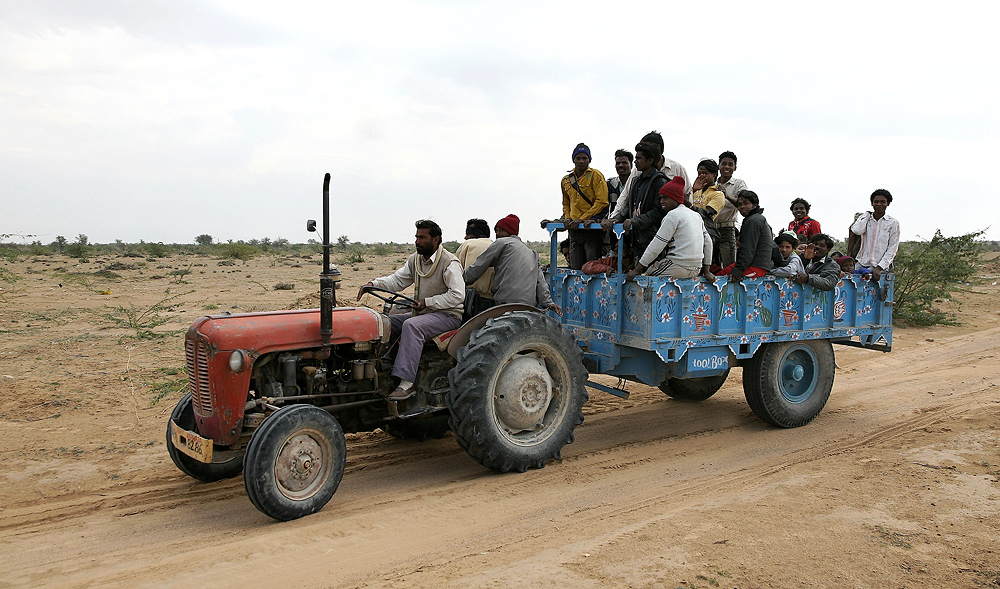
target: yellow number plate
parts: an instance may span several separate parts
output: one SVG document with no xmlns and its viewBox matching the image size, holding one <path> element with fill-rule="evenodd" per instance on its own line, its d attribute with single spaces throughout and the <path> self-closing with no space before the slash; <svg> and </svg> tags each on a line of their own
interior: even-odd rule
<svg viewBox="0 0 1000 589">
<path fill-rule="evenodd" d="M 212 440 L 204 438 L 194 433 L 179 427 L 176 423 L 171 420 L 170 425 L 171 439 L 174 446 L 183 453 L 201 462 L 207 463 L 211 463 L 213 458 L 213 444 Z"/>
</svg>

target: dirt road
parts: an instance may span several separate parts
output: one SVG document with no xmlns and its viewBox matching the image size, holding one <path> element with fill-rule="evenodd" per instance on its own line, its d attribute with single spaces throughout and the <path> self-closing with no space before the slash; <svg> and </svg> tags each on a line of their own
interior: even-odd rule
<svg viewBox="0 0 1000 589">
<path fill-rule="evenodd" d="M 398 441 L 380 432 L 349 436 L 347 473 L 337 494 L 321 513 L 280 524 L 254 510 L 239 479 L 209 484 L 195 483 L 174 469 L 164 451 L 162 428 L 177 395 L 151 402 L 158 369 L 181 364 L 176 338 L 118 343 L 122 331 L 94 332 L 93 314 L 74 313 L 62 322 L 25 315 L 53 315 L 44 288 L 59 277 L 44 275 L 0 316 L 11 343 L 0 357 L 0 434 L 0 586 L 66 586 L 511 587 L 1000 587 L 1000 361 L 997 286 L 965 306 L 966 327 L 897 330 L 892 354 L 838 347 L 838 372 L 831 400 L 815 423 L 787 431 L 765 426 L 746 407 L 738 369 L 719 393 L 701 404 L 678 403 L 654 389 L 630 383 L 628 402 L 594 391 L 582 425 L 561 459 L 541 470 L 501 475 L 483 469 L 460 450 L 451 436 L 422 443 Z M 246 269 L 266 284 L 283 270 L 279 266 Z M 197 296 L 223 286 L 218 276 L 195 285 Z M 201 312 L 202 300 L 176 315 L 178 326 Z M 138 280 L 116 287 L 136 292 L 146 284 Z M 41 336 L 23 325 L 51 323 Z M 277 292 L 252 294 L 279 305 Z M 69 307 L 86 308 L 81 295 Z M 96 298 L 91 308 L 111 304 Z"/>
</svg>

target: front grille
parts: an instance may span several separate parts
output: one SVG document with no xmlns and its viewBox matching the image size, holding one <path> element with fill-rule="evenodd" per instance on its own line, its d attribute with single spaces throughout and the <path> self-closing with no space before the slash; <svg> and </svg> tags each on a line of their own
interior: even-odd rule
<svg viewBox="0 0 1000 589">
<path fill-rule="evenodd" d="M 213 409 L 208 366 L 208 355 L 205 347 L 201 342 L 190 340 L 185 341 L 187 369 L 189 377 L 190 390 L 194 407 L 203 415 L 211 414 Z"/>
</svg>

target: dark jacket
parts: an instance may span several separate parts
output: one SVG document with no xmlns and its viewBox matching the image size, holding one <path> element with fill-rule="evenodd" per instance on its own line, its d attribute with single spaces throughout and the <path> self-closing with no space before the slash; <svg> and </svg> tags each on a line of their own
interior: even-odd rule
<svg viewBox="0 0 1000 589">
<path fill-rule="evenodd" d="M 767 270 L 773 268 L 772 255 L 775 245 L 771 228 L 762 214 L 763 210 L 760 206 L 754 209 L 744 219 L 740 230 L 739 245 L 734 268 L 731 273 L 741 275 L 751 266 Z"/>
<path fill-rule="evenodd" d="M 631 232 L 636 260 L 652 241 L 661 224 L 663 218 L 665 214 L 659 206 L 659 190 L 667 181 L 666 175 L 657 169 L 649 173 L 645 174 L 636 181 L 630 193 L 624 197 L 629 199 L 627 203 L 626 214 L 632 221 Z"/>
<path fill-rule="evenodd" d="M 819 290 L 832 290 L 836 286 L 840 279 L 841 267 L 827 255 L 822 259 L 809 262 L 805 267 L 806 273 L 808 276 L 807 284 Z"/>
</svg>

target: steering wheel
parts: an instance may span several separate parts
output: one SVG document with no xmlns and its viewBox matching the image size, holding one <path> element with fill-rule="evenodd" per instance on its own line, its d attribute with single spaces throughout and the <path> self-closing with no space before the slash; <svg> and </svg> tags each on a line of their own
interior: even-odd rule
<svg viewBox="0 0 1000 589">
<path fill-rule="evenodd" d="M 372 286 L 365 288 L 365 293 L 369 293 L 389 305 L 400 305 L 408 307 L 413 307 L 417 305 L 417 301 L 405 295 L 388 290 Z"/>
</svg>

